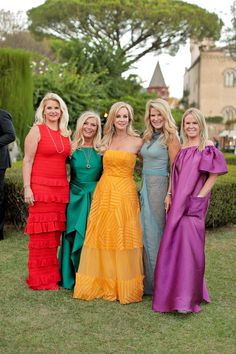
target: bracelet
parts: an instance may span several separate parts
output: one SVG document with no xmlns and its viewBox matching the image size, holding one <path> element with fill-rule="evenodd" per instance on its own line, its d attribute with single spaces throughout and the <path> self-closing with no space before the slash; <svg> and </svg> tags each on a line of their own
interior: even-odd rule
<svg viewBox="0 0 236 354">
<path fill-rule="evenodd" d="M 166 193 L 169 195 L 172 195 L 172 193 L 170 192 Z"/>
</svg>

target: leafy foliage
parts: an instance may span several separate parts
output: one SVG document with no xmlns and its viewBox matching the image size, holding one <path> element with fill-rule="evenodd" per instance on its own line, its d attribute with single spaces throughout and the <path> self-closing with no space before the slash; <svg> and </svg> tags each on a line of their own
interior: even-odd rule
<svg viewBox="0 0 236 354">
<path fill-rule="evenodd" d="M 19 31 L 11 33 L 6 33 L 3 40 L 0 40 L 0 47 L 2 48 L 6 48 L 21 49 L 26 50 L 32 52 L 32 56 L 36 56 L 35 55 L 34 53 L 38 53 L 49 58 L 53 60 L 55 59 L 55 56 L 50 46 L 50 42 L 49 40 L 45 38 L 41 40 L 36 40 L 33 34 L 26 30 L 22 31 L 19 30 Z"/>
<path fill-rule="evenodd" d="M 36 108 L 41 100 L 47 92 L 54 92 L 61 96 L 67 104 L 70 116 L 70 120 L 71 128 L 74 129 L 76 120 L 81 113 L 87 109 L 91 109 L 99 112 L 105 109 L 103 99 L 106 99 L 105 91 L 99 82 L 99 74 L 93 73 L 86 73 L 78 74 L 76 68 L 73 64 L 69 65 L 51 64 L 46 61 L 41 61 L 35 70 L 34 79 L 34 106 Z"/>
<path fill-rule="evenodd" d="M 228 174 L 218 177 L 216 184 L 212 191 L 211 201 L 207 216 L 206 225 L 208 227 L 215 227 L 236 223 L 236 168 L 236 158 L 233 165 L 228 165 Z M 11 222 L 17 229 L 21 228 L 25 225 L 27 214 L 27 208 L 24 202 L 23 195 L 23 183 L 21 170 L 22 162 L 13 163 L 13 168 L 7 170 L 5 182 L 5 187 L 7 206 L 6 204 L 7 216 L 7 221 Z M 142 163 L 140 159 L 137 159 L 135 171 L 135 180 L 138 191 L 141 189 L 141 181 Z M 234 156 L 231 154 L 226 154 L 226 159 L 231 156 Z"/>
<path fill-rule="evenodd" d="M 235 183 L 225 183 L 223 184 L 219 183 L 215 185 L 212 191 L 210 207 L 209 208 L 206 221 L 206 227 L 217 227 L 222 226 L 228 224 L 236 224 L 236 203 L 235 205 L 236 197 L 236 190 Z"/>
<path fill-rule="evenodd" d="M 34 73 L 34 106 L 37 107 L 40 101 L 47 92 L 55 92 L 63 98 L 68 106 L 70 117 L 70 126 L 73 131 L 76 120 L 81 113 L 86 110 L 92 110 L 98 112 L 103 120 L 104 114 L 108 112 L 111 105 L 117 101 L 125 101 L 133 106 L 135 114 L 135 128 L 142 131 L 143 129 L 143 119 L 146 101 L 153 95 L 141 92 L 141 88 L 135 77 L 130 75 L 128 78 L 124 78 L 118 73 L 112 73 L 108 74 L 106 68 L 101 65 L 96 67 L 96 72 L 93 71 L 93 63 L 87 60 L 87 66 L 85 70 L 77 61 L 69 63 L 59 64 L 52 64 L 46 60 L 42 60 L 39 62 L 35 62 Z M 81 52 L 79 58 L 82 56 L 82 62 L 84 61 Z"/>
<path fill-rule="evenodd" d="M 27 207 L 24 201 L 23 188 L 23 183 L 21 169 L 21 164 L 17 164 L 13 169 L 7 170 L 4 187 L 5 191 L 6 199 L 6 220 L 12 224 L 18 229 L 24 228 L 26 221 L 28 211 Z"/>
<path fill-rule="evenodd" d="M 4 41 L 6 34 L 12 34 L 20 31 L 24 31 L 27 25 L 27 21 L 26 16 L 22 13 L 24 12 L 19 11 L 15 13 L 9 11 L 2 10 L 4 9 L 0 10 L 0 41 Z"/>
<path fill-rule="evenodd" d="M 180 130 L 181 122 L 184 111 L 178 108 L 174 108 L 176 109 L 172 109 L 172 115 L 175 120 L 177 126 Z"/>
<path fill-rule="evenodd" d="M 230 165 L 236 165 L 236 155 L 235 155 L 231 153 L 226 153 L 224 154 L 227 164 Z M 236 179 L 236 171 L 235 169 L 234 176 Z M 228 166 L 229 168 L 232 166 Z M 230 174 L 231 176 L 231 173 Z"/>
<path fill-rule="evenodd" d="M 28 11 L 28 14 L 31 22 L 30 29 L 37 34 L 46 35 L 53 35 L 58 38 L 69 39 L 79 39 L 83 38 L 94 45 L 101 44 L 105 41 L 110 43 L 115 53 L 120 52 L 130 65 L 135 62 L 149 52 L 156 52 L 168 49 L 171 53 L 175 53 L 180 45 L 186 42 L 187 38 L 191 37 L 199 40 L 206 38 L 218 39 L 222 25 L 222 21 L 218 18 L 216 14 L 210 13 L 198 6 L 175 0 L 138 0 L 134 1 L 126 0 L 115 0 L 111 1 L 103 0 L 97 0 L 96 2 L 92 0 L 47 0 L 44 4 Z"/>
<path fill-rule="evenodd" d="M 210 117 L 206 117 L 206 122 L 209 123 L 214 123 L 219 124 L 217 123 L 222 123 L 223 119 L 223 117 L 221 116 L 208 116 Z"/>
<path fill-rule="evenodd" d="M 33 89 L 32 72 L 30 66 L 30 54 L 24 51 L 8 49 L 0 49 L 0 75 L 1 79 L 0 92 L 0 107 L 7 110 L 12 114 L 14 126 L 16 130 L 16 132 L 21 144 L 21 148 L 23 148 L 23 141 L 29 126 L 32 122 L 33 116 Z"/>
<path fill-rule="evenodd" d="M 231 11 L 231 17 L 232 15 L 231 22 L 231 27 L 226 29 L 226 37 L 227 35 L 226 41 L 228 48 L 230 54 L 233 60 L 236 60 L 236 0 L 235 0 L 232 2 Z"/>
</svg>

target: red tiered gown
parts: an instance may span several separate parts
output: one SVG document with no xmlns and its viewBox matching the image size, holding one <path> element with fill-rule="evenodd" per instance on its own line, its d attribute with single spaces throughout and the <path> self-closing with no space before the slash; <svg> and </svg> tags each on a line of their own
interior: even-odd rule
<svg viewBox="0 0 236 354">
<path fill-rule="evenodd" d="M 66 159 L 70 153 L 70 145 L 69 138 L 61 136 L 59 130 L 55 131 L 44 125 L 39 125 L 40 135 L 40 139 L 33 164 L 31 176 L 31 186 L 35 200 L 34 205 L 29 207 L 29 214 L 25 231 L 30 235 L 29 243 L 28 247 L 29 251 L 28 268 L 29 274 L 26 280 L 29 287 L 35 290 L 57 290 L 60 277 L 57 254 L 57 249 L 60 244 L 60 238 L 61 234 L 65 229 L 65 214 L 66 206 L 69 200 L 69 185 L 67 180 L 66 165 Z"/>
</svg>

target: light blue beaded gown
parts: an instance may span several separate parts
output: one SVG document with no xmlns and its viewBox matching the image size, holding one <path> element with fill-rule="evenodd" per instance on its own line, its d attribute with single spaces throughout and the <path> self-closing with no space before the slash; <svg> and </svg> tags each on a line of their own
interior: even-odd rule
<svg viewBox="0 0 236 354">
<path fill-rule="evenodd" d="M 161 143 L 161 133 L 154 133 L 152 140 L 146 143 L 142 146 L 141 153 L 143 159 L 142 182 L 142 186 L 140 194 L 141 200 L 141 218 L 143 235 L 144 251 L 144 270 L 145 274 L 144 283 L 144 293 L 147 295 L 152 295 L 153 291 L 154 273 L 158 250 L 164 229 L 166 214 L 165 215 L 164 200 L 168 191 L 169 173 L 169 163 L 168 150 L 166 145 Z"/>
</svg>

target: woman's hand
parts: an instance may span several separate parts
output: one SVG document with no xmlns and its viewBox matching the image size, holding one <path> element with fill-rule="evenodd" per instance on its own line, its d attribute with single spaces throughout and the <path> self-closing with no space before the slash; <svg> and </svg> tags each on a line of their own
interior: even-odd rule
<svg viewBox="0 0 236 354">
<path fill-rule="evenodd" d="M 35 205 L 34 204 L 34 196 L 32 190 L 30 186 L 25 186 L 24 189 L 24 201 L 31 206 Z"/>
<path fill-rule="evenodd" d="M 166 214 L 168 212 L 171 205 L 171 194 L 168 193 L 165 198 L 164 203 Z"/>
</svg>

